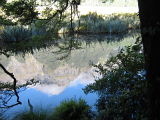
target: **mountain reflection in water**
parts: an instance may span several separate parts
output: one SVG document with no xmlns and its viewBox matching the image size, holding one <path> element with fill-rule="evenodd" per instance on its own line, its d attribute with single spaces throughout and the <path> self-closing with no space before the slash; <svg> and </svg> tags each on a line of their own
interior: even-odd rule
<svg viewBox="0 0 160 120">
<path fill-rule="evenodd" d="M 136 37 L 132 35 L 130 36 L 125 36 L 120 40 L 113 42 L 108 42 L 108 37 L 103 36 L 102 39 L 99 39 L 99 36 L 91 36 L 87 37 L 81 35 L 79 39 L 63 40 L 46 48 L 47 49 L 34 50 L 33 54 L 29 53 L 25 53 L 25 56 L 19 55 L 13 55 L 8 58 L 3 55 L 0 56 L 0 60 L 2 64 L 6 67 L 6 69 L 13 73 L 18 81 L 17 84 L 20 85 L 26 83 L 27 80 L 34 79 L 39 81 L 39 83 L 35 85 L 28 86 L 26 90 L 20 93 L 20 100 L 23 104 L 21 106 L 17 106 L 10 110 L 10 112 L 23 108 L 27 108 L 27 101 L 29 98 L 33 105 L 49 106 L 53 106 L 57 105 L 62 101 L 66 99 L 73 98 L 78 98 L 80 97 L 85 99 L 89 104 L 93 106 L 95 101 L 98 95 L 94 94 L 85 95 L 82 90 L 87 84 L 92 83 L 99 77 L 101 77 L 95 70 L 97 69 L 93 67 L 89 64 L 92 63 L 96 64 L 100 62 L 102 63 L 111 56 L 116 54 L 120 46 L 121 47 L 134 43 Z M 5 83 L 6 82 L 12 82 L 13 80 L 8 76 L 0 70 L 0 81 Z M 14 101 L 14 99 L 10 102 Z"/>
</svg>

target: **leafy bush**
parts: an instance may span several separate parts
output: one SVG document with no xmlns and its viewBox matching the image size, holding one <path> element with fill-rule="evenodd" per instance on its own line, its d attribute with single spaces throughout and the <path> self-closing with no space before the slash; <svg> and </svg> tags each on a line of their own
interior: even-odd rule
<svg viewBox="0 0 160 120">
<path fill-rule="evenodd" d="M 31 32 L 30 30 L 22 27 L 16 26 L 12 26 L 5 28 L 3 32 L 2 32 L 0 36 L 3 41 L 6 42 L 13 42 L 24 41 L 32 39 L 31 38 L 32 33 Z"/>
<path fill-rule="evenodd" d="M 40 29 L 44 27 L 46 21 L 44 20 L 36 20 L 34 24 L 35 28 Z"/>
<path fill-rule="evenodd" d="M 35 5 L 35 1 L 31 1 L 27 0 L 26 1 L 22 0 L 23 1 L 19 0 L 13 0 L 12 2 L 8 2 L 4 5 L 3 5 L 2 9 L 4 13 L 8 16 L 9 16 L 13 19 L 15 19 L 16 18 L 18 23 L 19 21 L 22 24 L 28 24 L 32 23 L 34 19 L 37 19 L 38 13 L 36 10 Z"/>
<path fill-rule="evenodd" d="M 60 104 L 60 106 L 56 107 L 54 111 L 52 116 L 52 120 L 91 120 L 92 116 L 93 116 L 91 111 L 91 107 L 88 105 L 87 104 L 83 99 L 76 100 L 70 99 L 72 100 L 65 101 Z"/>
<path fill-rule="evenodd" d="M 140 43 L 134 44 L 136 45 L 126 47 L 126 48 L 121 50 L 118 55 L 109 59 L 106 63 L 102 65 L 103 64 L 93 65 L 98 68 L 98 72 L 102 75 L 102 78 L 98 80 L 97 79 L 95 83 L 89 85 L 84 89 L 85 93 L 94 92 L 98 93 L 99 97 L 96 104 L 99 113 L 97 117 L 97 120 L 103 120 L 101 119 L 110 120 L 141 120 L 145 118 L 147 113 L 146 110 L 147 105 L 146 96 L 146 90 L 147 82 L 145 78 L 144 59 L 142 49 L 142 47 Z"/>
</svg>

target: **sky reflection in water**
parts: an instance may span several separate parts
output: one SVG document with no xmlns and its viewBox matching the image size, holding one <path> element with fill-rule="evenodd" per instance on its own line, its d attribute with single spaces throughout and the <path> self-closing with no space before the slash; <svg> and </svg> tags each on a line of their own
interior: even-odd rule
<svg viewBox="0 0 160 120">
<path fill-rule="evenodd" d="M 26 90 L 20 93 L 20 100 L 23 104 L 10 109 L 7 113 L 9 115 L 16 112 L 26 109 L 28 109 L 28 98 L 32 105 L 36 107 L 40 107 L 44 108 L 51 109 L 60 104 L 64 100 L 73 98 L 75 99 L 82 98 L 86 100 L 89 105 L 93 106 L 95 103 L 98 96 L 94 93 L 85 95 L 82 89 L 89 83 L 93 83 L 98 76 L 101 77 L 95 72 L 95 68 L 89 65 L 90 62 L 96 63 L 103 62 L 110 56 L 115 54 L 120 46 L 131 45 L 136 39 L 132 36 L 128 36 L 124 37 L 121 41 L 113 42 L 109 43 L 103 35 L 103 40 L 99 41 L 99 38 L 94 36 L 89 36 L 88 41 L 94 40 L 92 44 L 92 41 L 89 45 L 83 40 L 87 38 L 82 36 L 81 38 L 82 40 L 81 44 L 78 42 L 82 49 L 72 49 L 72 51 L 69 51 L 69 58 L 62 60 L 56 60 L 60 56 L 53 51 L 58 50 L 57 46 L 53 46 L 44 50 L 44 49 L 34 53 L 35 54 L 26 54 L 26 57 L 24 58 L 20 56 L 13 56 L 8 59 L 3 56 L 0 56 L 2 58 L 1 61 L 6 67 L 9 71 L 13 73 L 19 81 L 18 83 L 21 84 L 27 80 L 33 78 L 39 80 L 41 84 L 37 84 L 36 86 L 31 86 Z M 60 44 L 64 51 L 60 52 L 67 52 L 66 49 L 72 44 L 76 42 L 72 41 L 71 43 L 69 39 L 69 42 Z M 7 78 L 0 70 L 0 81 L 8 82 L 13 79 Z M 11 103 L 16 101 L 12 99 Z"/>
</svg>

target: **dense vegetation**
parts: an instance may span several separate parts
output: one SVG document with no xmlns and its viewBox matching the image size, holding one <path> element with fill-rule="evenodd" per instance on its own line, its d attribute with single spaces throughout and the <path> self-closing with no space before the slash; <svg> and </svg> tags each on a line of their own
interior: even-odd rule
<svg viewBox="0 0 160 120">
<path fill-rule="evenodd" d="M 74 32 L 79 33 L 87 34 L 88 33 L 93 33 L 91 34 L 100 33 L 106 33 L 115 34 L 126 33 L 130 30 L 135 30 L 139 29 L 139 19 L 137 15 L 137 13 L 116 14 L 106 15 L 107 16 L 102 15 L 98 15 L 98 14 L 94 12 L 95 13 L 90 13 L 85 15 L 81 15 L 79 19 L 77 20 L 73 20 L 72 26 L 74 30 Z M 52 23 L 49 23 L 45 24 L 46 21 L 40 20 L 39 19 L 36 23 L 35 21 L 35 26 L 39 27 L 40 28 L 47 28 L 48 32 L 50 30 L 55 32 L 56 33 L 66 33 L 70 32 L 71 27 L 70 22 L 70 18 L 68 17 L 68 13 L 65 15 L 64 15 L 61 21 L 57 21 L 57 19 L 55 19 L 56 21 L 56 25 Z M 46 27 L 43 26 L 45 25 Z"/>
<path fill-rule="evenodd" d="M 75 100 L 71 99 L 72 100 L 62 102 L 60 105 L 61 106 L 56 107 L 52 115 L 53 116 L 52 119 L 55 120 L 91 120 L 92 116 L 93 116 L 91 111 L 91 107 L 82 99 L 77 100 L 79 101 Z"/>
<path fill-rule="evenodd" d="M 92 33 L 92 34 L 99 33 L 104 33 L 115 34 L 126 33 L 130 30 L 139 30 L 139 20 L 137 14 L 115 14 L 107 16 L 98 15 L 95 13 L 90 13 L 86 15 L 82 15 L 78 21 L 74 21 L 74 29 L 76 33 L 85 33 L 83 34 Z M 43 20 L 37 20 L 34 25 L 33 23 L 31 26 L 5 26 L 3 29 L 1 26 L 0 40 L 6 42 L 17 42 L 27 40 L 37 39 L 41 37 L 44 38 L 44 35 L 50 36 L 51 35 L 54 33 L 68 33 L 70 29 L 70 24 L 69 20 L 66 19 L 68 18 L 64 18 L 63 20 L 58 22 L 56 25 L 51 23 L 45 24 L 47 22 Z M 80 24 L 77 23 L 81 22 L 80 23 Z"/>
<path fill-rule="evenodd" d="M 142 49 L 142 47 L 140 43 L 139 43 L 132 46 L 129 46 L 124 49 L 121 50 L 119 54 L 115 57 L 110 58 L 106 63 L 102 65 L 102 64 L 95 65 L 102 76 L 102 78 L 97 80 L 96 82 L 87 86 L 84 90 L 87 93 L 91 92 L 95 92 L 98 93 L 99 97 L 96 104 L 98 112 L 98 117 L 97 119 L 101 120 L 105 119 L 106 120 L 122 120 L 126 119 L 133 120 L 141 120 L 146 118 L 147 113 L 145 107 L 146 109 L 147 102 L 146 100 L 147 96 L 146 92 L 147 82 L 145 78 L 144 60 Z"/>
<path fill-rule="evenodd" d="M 82 15 L 80 18 L 80 25 L 81 26 L 77 27 L 77 31 L 81 33 L 81 32 L 86 33 L 86 32 L 91 33 L 106 33 L 115 34 L 126 33 L 130 30 L 134 30 L 139 29 L 139 21 L 138 17 L 136 13 L 132 14 L 114 14 L 105 16 L 99 15 L 95 13 L 90 13 L 86 15 Z"/>
</svg>

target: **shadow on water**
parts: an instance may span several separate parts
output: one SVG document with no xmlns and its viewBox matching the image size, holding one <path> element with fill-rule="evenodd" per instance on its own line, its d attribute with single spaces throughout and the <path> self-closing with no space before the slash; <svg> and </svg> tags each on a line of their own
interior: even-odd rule
<svg viewBox="0 0 160 120">
<path fill-rule="evenodd" d="M 80 35 L 76 34 L 76 35 L 63 34 L 55 35 L 57 34 L 45 36 L 47 35 L 38 37 L 37 35 L 30 39 L 32 40 L 13 42 L 0 42 L 0 54 L 8 53 L 17 55 L 19 54 L 26 55 L 24 54 L 29 53 L 33 54 L 35 50 L 39 51 L 41 49 L 45 49 L 52 46 L 55 46 L 59 48 L 59 51 L 55 52 L 56 54 L 63 53 L 71 53 L 68 51 L 71 51 L 77 49 L 82 49 L 82 43 L 85 43 L 86 45 L 87 46 L 94 43 L 94 42 L 98 42 L 101 43 L 105 41 L 107 43 L 120 41 L 124 39 L 125 37 L 134 35 L 138 32 L 130 32 L 132 33 L 124 34 L 98 34 L 92 35 L 88 34 L 84 35 Z M 60 45 L 61 44 L 63 45 Z"/>
<path fill-rule="evenodd" d="M 0 112 L 7 110 L 8 109 L 4 109 L 4 108 L 8 108 L 13 107 L 19 104 L 21 104 L 21 102 L 19 99 L 19 93 L 27 88 L 27 86 L 33 84 L 37 83 L 37 81 L 33 79 L 29 80 L 22 84 L 16 84 L 17 80 L 14 76 L 14 74 L 10 72 L 8 71 L 11 71 L 4 67 L 7 65 L 3 65 L 2 63 L 4 57 L 1 58 L 1 56 L 5 56 L 9 58 L 11 57 L 9 56 L 15 56 L 22 55 L 23 59 L 27 54 L 33 54 L 42 50 L 47 51 L 49 48 L 50 55 L 48 56 L 52 56 L 55 55 L 57 61 L 62 61 L 66 59 L 70 59 L 71 58 L 74 51 L 82 50 L 87 48 L 94 47 L 97 43 L 103 46 L 104 42 L 108 44 L 110 43 L 119 42 L 126 38 L 130 36 L 134 37 L 136 35 L 132 33 L 128 33 L 130 34 L 120 35 L 68 35 L 66 34 L 54 37 L 48 37 L 44 39 L 40 38 L 35 38 L 31 41 L 23 41 L 7 43 L 1 43 L 0 54 L 0 60 L 1 70 L 8 75 L 12 78 L 12 82 L 5 82 L 0 82 L 0 108 L 2 108 Z M 48 83 L 46 82 L 53 84 L 53 81 L 49 80 L 47 81 L 43 81 L 39 84 Z M 67 86 L 65 85 L 64 86 L 60 84 L 63 90 Z M 54 65 L 48 65 L 50 66 L 52 70 L 54 69 Z M 12 99 L 14 96 L 15 103 L 13 103 Z M 82 64 L 77 62 L 79 61 L 79 60 L 75 60 L 77 64 Z M 69 83 L 64 82 L 63 84 L 68 84 L 72 81 L 67 82 Z M 65 77 L 63 76 L 59 76 L 56 78 L 61 77 Z M 55 79 L 54 84 L 57 82 Z M 91 58 L 92 61 L 95 58 Z M 70 66 L 69 69 L 73 69 Z M 44 65 L 42 68 L 43 68 L 44 71 Z M 85 65 L 89 63 L 85 63 Z M 67 78 L 65 79 L 69 79 L 71 78 Z M 15 101 L 15 97 L 17 98 Z M 98 48 L 97 51 L 98 53 Z M 65 69 L 67 68 L 62 68 Z M 75 80 L 75 75 L 74 78 Z"/>
</svg>

